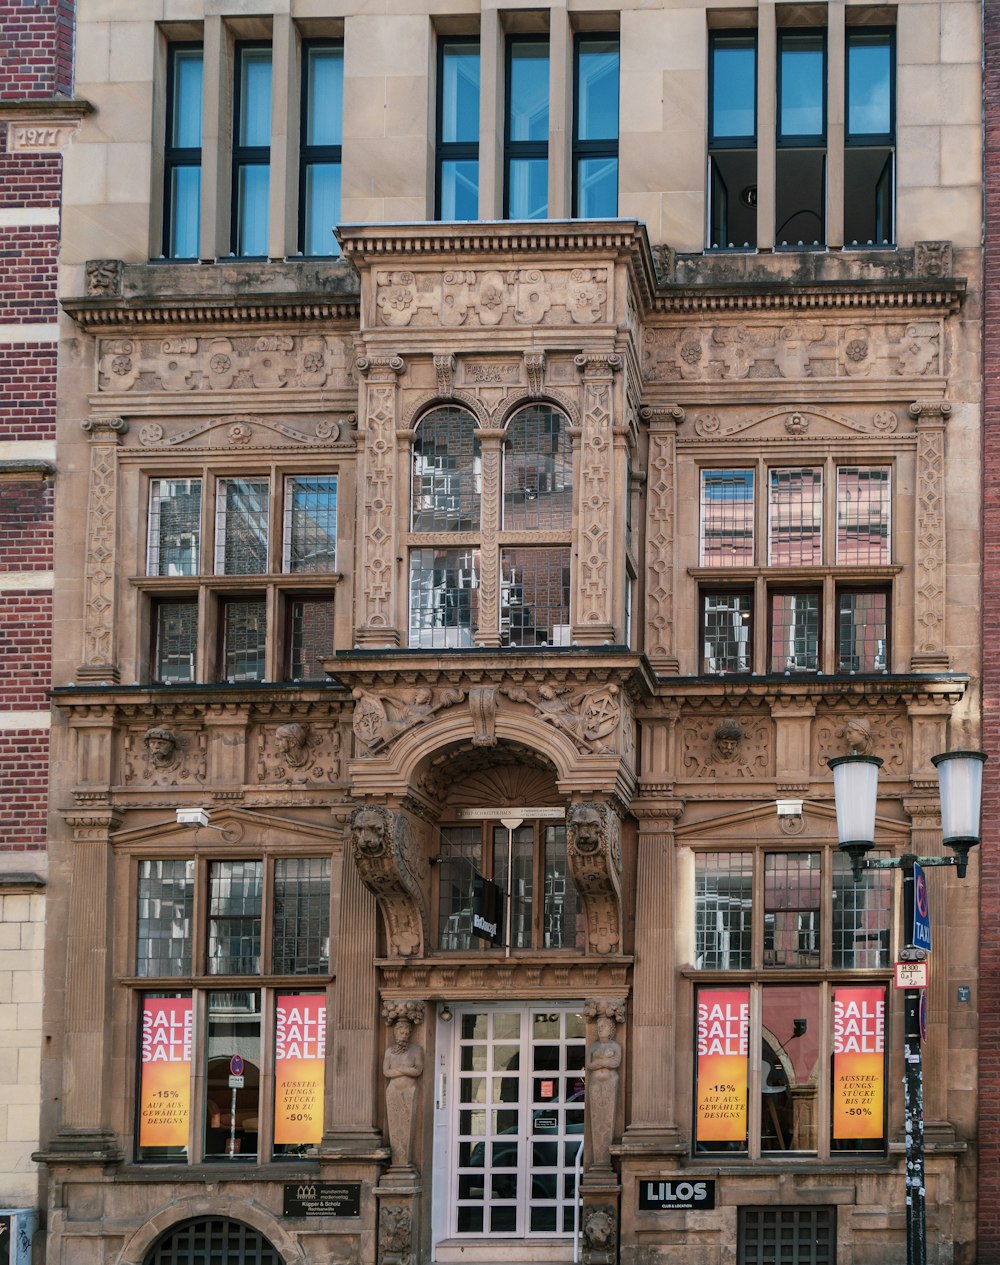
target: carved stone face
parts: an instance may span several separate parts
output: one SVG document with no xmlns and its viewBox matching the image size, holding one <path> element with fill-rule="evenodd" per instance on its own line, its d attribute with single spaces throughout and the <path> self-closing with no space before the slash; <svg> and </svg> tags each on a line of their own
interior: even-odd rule
<svg viewBox="0 0 1000 1265">
<path fill-rule="evenodd" d="M 602 1015 L 596 1019 L 596 1030 L 599 1041 L 607 1043 L 614 1039 L 616 1025 L 610 1016 Z"/>
<path fill-rule="evenodd" d="M 383 820 L 380 814 L 370 809 L 361 812 L 356 818 L 354 832 L 358 847 L 365 853 L 374 854 L 379 852 L 383 846 L 384 826 Z"/>
<path fill-rule="evenodd" d="M 600 814 L 593 808 L 582 808 L 573 815 L 573 824 L 575 828 L 575 842 L 577 849 L 581 852 L 592 852 L 598 849 L 601 841 L 602 825 Z"/>
<path fill-rule="evenodd" d="M 165 767 L 173 762 L 176 750 L 176 738 L 169 729 L 158 727 L 148 731 L 145 736 L 144 741 L 151 763 L 158 767 Z"/>
<path fill-rule="evenodd" d="M 412 1027 L 409 1021 L 404 1018 L 399 1018 L 395 1023 L 393 1027 L 393 1034 L 397 1047 L 404 1047 L 409 1044 L 412 1031 Z"/>
</svg>

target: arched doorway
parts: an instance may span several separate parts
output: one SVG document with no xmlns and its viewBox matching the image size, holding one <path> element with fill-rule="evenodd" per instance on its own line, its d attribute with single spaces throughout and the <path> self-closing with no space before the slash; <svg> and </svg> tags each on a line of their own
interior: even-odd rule
<svg viewBox="0 0 1000 1265">
<path fill-rule="evenodd" d="M 224 1217 L 197 1217 L 174 1225 L 159 1238 L 144 1259 L 144 1265 L 229 1265 L 237 1261 L 242 1265 L 285 1265 L 277 1250 L 259 1231 L 244 1223 Z"/>
</svg>

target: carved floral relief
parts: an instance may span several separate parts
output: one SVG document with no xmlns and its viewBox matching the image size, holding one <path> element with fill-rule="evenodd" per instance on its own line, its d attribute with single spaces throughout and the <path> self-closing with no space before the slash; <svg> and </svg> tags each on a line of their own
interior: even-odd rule
<svg viewBox="0 0 1000 1265">
<path fill-rule="evenodd" d="M 771 722 L 761 719 L 738 717 L 700 717 L 688 720 L 682 725 L 680 739 L 682 777 L 722 780 L 741 780 L 767 778 L 773 764 Z"/>
<path fill-rule="evenodd" d="M 291 721 L 260 731 L 257 765 L 257 780 L 261 783 L 279 782 L 288 785 L 312 785 L 339 781 L 341 777 L 341 736 L 338 729 Z"/>
<path fill-rule="evenodd" d="M 503 324 L 527 325 L 566 323 L 589 325 L 608 319 L 610 309 L 609 270 L 604 267 L 567 269 L 540 268 L 451 270 L 443 272 L 377 271 L 375 303 L 378 323 L 384 326 L 494 327 Z"/>
</svg>

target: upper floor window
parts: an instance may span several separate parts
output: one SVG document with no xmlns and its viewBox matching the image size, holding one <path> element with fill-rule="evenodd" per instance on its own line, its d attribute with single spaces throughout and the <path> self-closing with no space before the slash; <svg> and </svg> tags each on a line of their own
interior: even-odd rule
<svg viewBox="0 0 1000 1265">
<path fill-rule="evenodd" d="M 846 39 L 845 220 L 845 244 L 879 246 L 892 244 L 895 235 L 893 194 L 894 182 L 895 106 L 895 38 L 892 29 L 848 28 Z"/>
<path fill-rule="evenodd" d="M 266 257 L 268 252 L 272 78 L 272 53 L 269 45 L 240 43 L 236 48 L 236 70 L 234 91 L 232 244 L 234 254 L 240 257 Z"/>
<path fill-rule="evenodd" d="M 343 43 L 309 41 L 303 43 L 302 82 L 302 107 L 300 131 L 299 248 L 303 255 L 327 256 L 339 254 L 339 249 L 332 231 L 340 219 L 341 197 L 341 160 L 343 109 Z"/>
<path fill-rule="evenodd" d="M 548 214 L 549 57 L 548 40 L 530 36 L 510 36 L 506 46 L 506 97 L 504 163 L 504 217 L 517 220 L 545 219 Z"/>
<path fill-rule="evenodd" d="M 763 671 L 778 672 L 884 672 L 888 670 L 891 555 L 890 469 L 886 466 L 818 466 L 706 469 L 701 471 L 700 528 L 702 580 L 701 615 L 702 671 L 712 673 Z M 759 476 L 767 482 L 763 507 L 754 493 Z M 726 583 L 709 581 L 709 571 L 730 571 Z M 753 636 L 766 622 L 767 638 Z"/>
<path fill-rule="evenodd" d="M 776 220 L 775 241 L 778 246 L 819 246 L 825 244 L 826 152 L 826 33 L 822 30 L 783 29 L 778 34 L 777 148 L 775 174 Z"/>
<path fill-rule="evenodd" d="M 616 217 L 618 208 L 619 66 L 619 41 L 617 36 L 578 34 L 575 40 L 575 99 L 573 145 L 573 216 L 581 218 Z"/>
<path fill-rule="evenodd" d="M 199 254 L 200 208 L 202 154 L 202 101 L 203 51 L 201 45 L 173 44 L 168 50 L 166 115 L 167 119 L 164 158 L 163 254 L 169 258 L 197 258 Z"/>
<path fill-rule="evenodd" d="M 440 41 L 438 47 L 438 92 L 435 187 L 435 219 L 467 221 L 479 218 L 479 153 L 480 55 L 479 40 L 474 37 L 451 37 Z"/>
<path fill-rule="evenodd" d="M 328 580 L 336 569 L 337 477 L 332 474 L 281 476 L 275 473 L 226 477 L 155 478 L 150 481 L 146 544 L 146 579 L 142 585 L 150 594 L 151 680 L 164 684 L 181 684 L 201 680 L 325 679 L 322 660 L 333 653 L 333 603 Z M 201 541 L 212 541 L 206 561 Z"/>
<path fill-rule="evenodd" d="M 756 115 L 756 37 L 753 31 L 713 31 L 710 36 L 709 70 L 709 244 L 712 249 L 748 248 L 756 246 L 757 162 Z"/>
<path fill-rule="evenodd" d="M 487 485 L 474 417 L 461 408 L 439 408 L 420 421 L 414 442 L 410 526 L 410 645 L 426 647 L 469 646 L 480 643 L 508 645 L 568 644 L 569 636 L 570 554 L 573 484 L 572 446 L 562 414 L 547 405 L 533 405 L 517 412 L 508 424 L 502 452 L 502 483 Z M 487 585 L 499 592 L 498 626 L 484 627 L 480 618 L 480 590 Z"/>
</svg>

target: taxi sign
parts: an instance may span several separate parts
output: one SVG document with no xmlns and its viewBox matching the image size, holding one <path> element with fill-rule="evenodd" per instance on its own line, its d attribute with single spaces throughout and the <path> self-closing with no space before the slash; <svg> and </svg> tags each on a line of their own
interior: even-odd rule
<svg viewBox="0 0 1000 1265">
<path fill-rule="evenodd" d="M 896 961 L 895 966 L 895 988 L 900 989 L 926 989 L 928 980 L 927 963 L 923 961 Z"/>
</svg>

